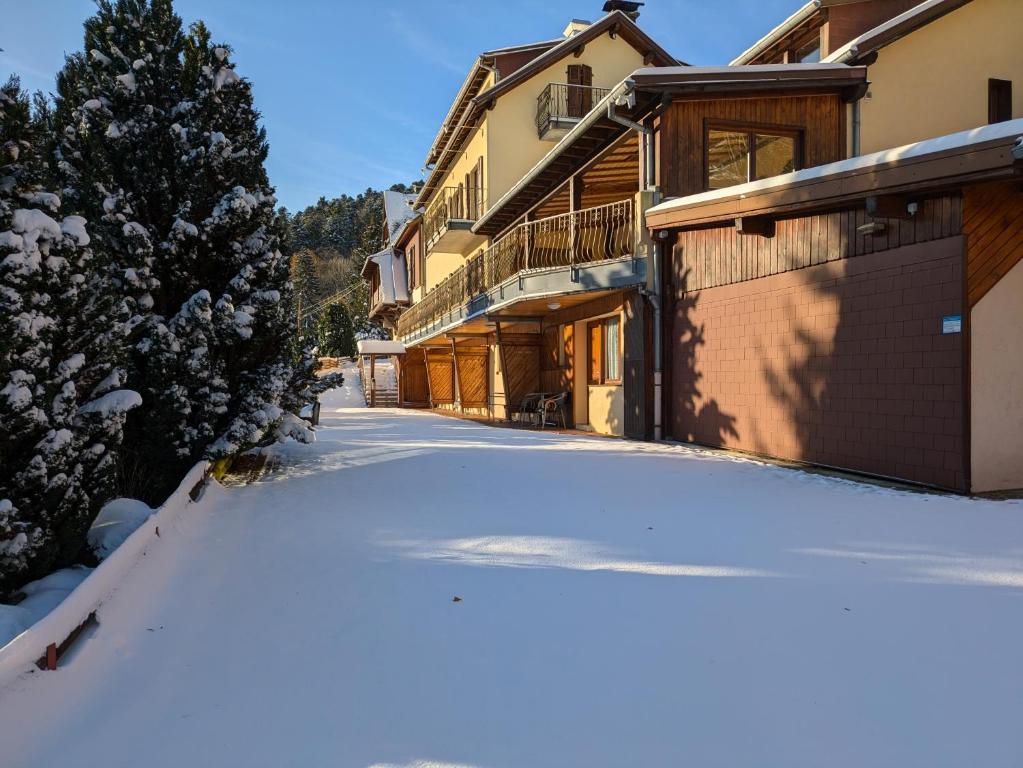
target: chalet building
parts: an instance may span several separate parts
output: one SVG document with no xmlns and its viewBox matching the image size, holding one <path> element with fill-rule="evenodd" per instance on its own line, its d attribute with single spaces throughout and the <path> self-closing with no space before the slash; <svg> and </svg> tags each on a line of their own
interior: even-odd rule
<svg viewBox="0 0 1023 768">
<path fill-rule="evenodd" d="M 501 419 L 526 419 L 539 394 L 559 399 L 556 422 L 608 435 L 697 442 L 971 492 L 1023 486 L 1023 401 L 1017 383 L 1023 376 L 1023 296 L 1015 276 L 1023 249 L 1016 138 L 1023 135 L 1017 99 L 1023 59 L 1010 35 L 991 33 L 977 59 L 942 86 L 919 72 L 950 70 L 948 24 L 969 24 L 959 37 L 1019 24 L 1019 4 L 1008 0 L 822 0 L 810 2 L 726 67 L 687 66 L 659 47 L 620 6 L 595 23 L 572 22 L 560 40 L 484 53 L 471 70 L 429 153 L 430 175 L 414 206 L 423 211 L 410 305 L 394 321 L 395 337 L 406 346 L 399 368 L 399 392 L 404 405 L 449 408 Z M 919 90 L 938 106 L 917 118 Z"/>
</svg>

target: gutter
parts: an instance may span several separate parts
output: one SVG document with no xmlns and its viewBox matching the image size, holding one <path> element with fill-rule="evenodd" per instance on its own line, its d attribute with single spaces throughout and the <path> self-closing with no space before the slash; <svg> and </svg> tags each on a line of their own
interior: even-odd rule
<svg viewBox="0 0 1023 768">
<path fill-rule="evenodd" d="M 805 5 L 732 61 L 730 62 L 731 66 L 746 64 L 750 60 L 762 53 L 791 31 L 819 11 L 823 0 L 812 0 Z"/>
</svg>

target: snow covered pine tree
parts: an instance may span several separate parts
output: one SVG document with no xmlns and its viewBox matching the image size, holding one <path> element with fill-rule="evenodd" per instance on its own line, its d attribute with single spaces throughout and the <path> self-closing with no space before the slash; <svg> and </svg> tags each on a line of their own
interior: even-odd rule
<svg viewBox="0 0 1023 768">
<path fill-rule="evenodd" d="M 126 442 L 132 446 L 130 475 L 138 478 L 137 486 L 126 490 L 150 503 L 161 503 L 190 465 L 201 457 L 220 458 L 274 437 L 284 418 L 282 401 L 289 389 L 304 390 L 309 382 L 306 368 L 295 363 L 288 264 L 280 253 L 274 197 L 263 168 L 268 149 L 248 83 L 236 74 L 226 46 L 211 46 L 205 26 L 197 24 L 186 38 L 170 0 L 99 0 L 97 14 L 85 23 L 85 53 L 71 56 L 58 81 L 56 120 L 61 136 L 58 165 L 66 186 L 82 191 L 73 197 L 76 210 L 97 223 L 92 235 L 108 255 L 119 289 L 133 314 L 129 380 L 143 395 L 144 405 L 128 419 Z"/>
<path fill-rule="evenodd" d="M 14 78 L 0 90 L 0 425 L 0 594 L 76 560 L 85 542 L 85 534 L 100 508 L 114 493 L 116 458 L 126 412 L 141 402 L 138 393 L 120 388 L 125 374 L 115 365 L 123 330 L 102 275 L 96 271 L 84 219 L 76 215 L 57 220 L 61 197 L 44 190 L 43 126 L 30 118 L 29 104 Z"/>
</svg>

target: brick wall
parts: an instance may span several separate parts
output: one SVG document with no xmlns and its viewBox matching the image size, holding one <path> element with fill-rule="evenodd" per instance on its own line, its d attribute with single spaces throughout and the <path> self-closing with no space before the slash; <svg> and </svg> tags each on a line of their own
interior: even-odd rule
<svg viewBox="0 0 1023 768">
<path fill-rule="evenodd" d="M 777 275 L 681 294 L 674 303 L 671 359 L 672 397 L 670 418 L 675 438 L 910 480 L 955 489 L 964 489 L 963 335 L 942 335 L 942 316 L 963 314 L 963 239 L 957 236 L 822 264 Z"/>
</svg>

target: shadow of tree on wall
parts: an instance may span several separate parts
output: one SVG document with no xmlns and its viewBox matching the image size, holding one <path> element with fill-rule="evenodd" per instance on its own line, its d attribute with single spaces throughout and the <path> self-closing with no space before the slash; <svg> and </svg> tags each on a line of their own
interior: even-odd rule
<svg viewBox="0 0 1023 768">
<path fill-rule="evenodd" d="M 672 348 L 672 411 L 671 436 L 677 440 L 725 447 L 730 441 L 739 439 L 735 416 L 725 413 L 715 397 L 705 399 L 699 385 L 704 376 L 698 369 L 698 350 L 706 345 L 704 324 L 696 325 L 692 316 L 700 300 L 700 292 L 686 293 L 685 288 L 690 273 L 687 269 L 676 281 L 672 289 L 677 297 L 673 304 L 674 313 L 670 332 Z"/>
</svg>

